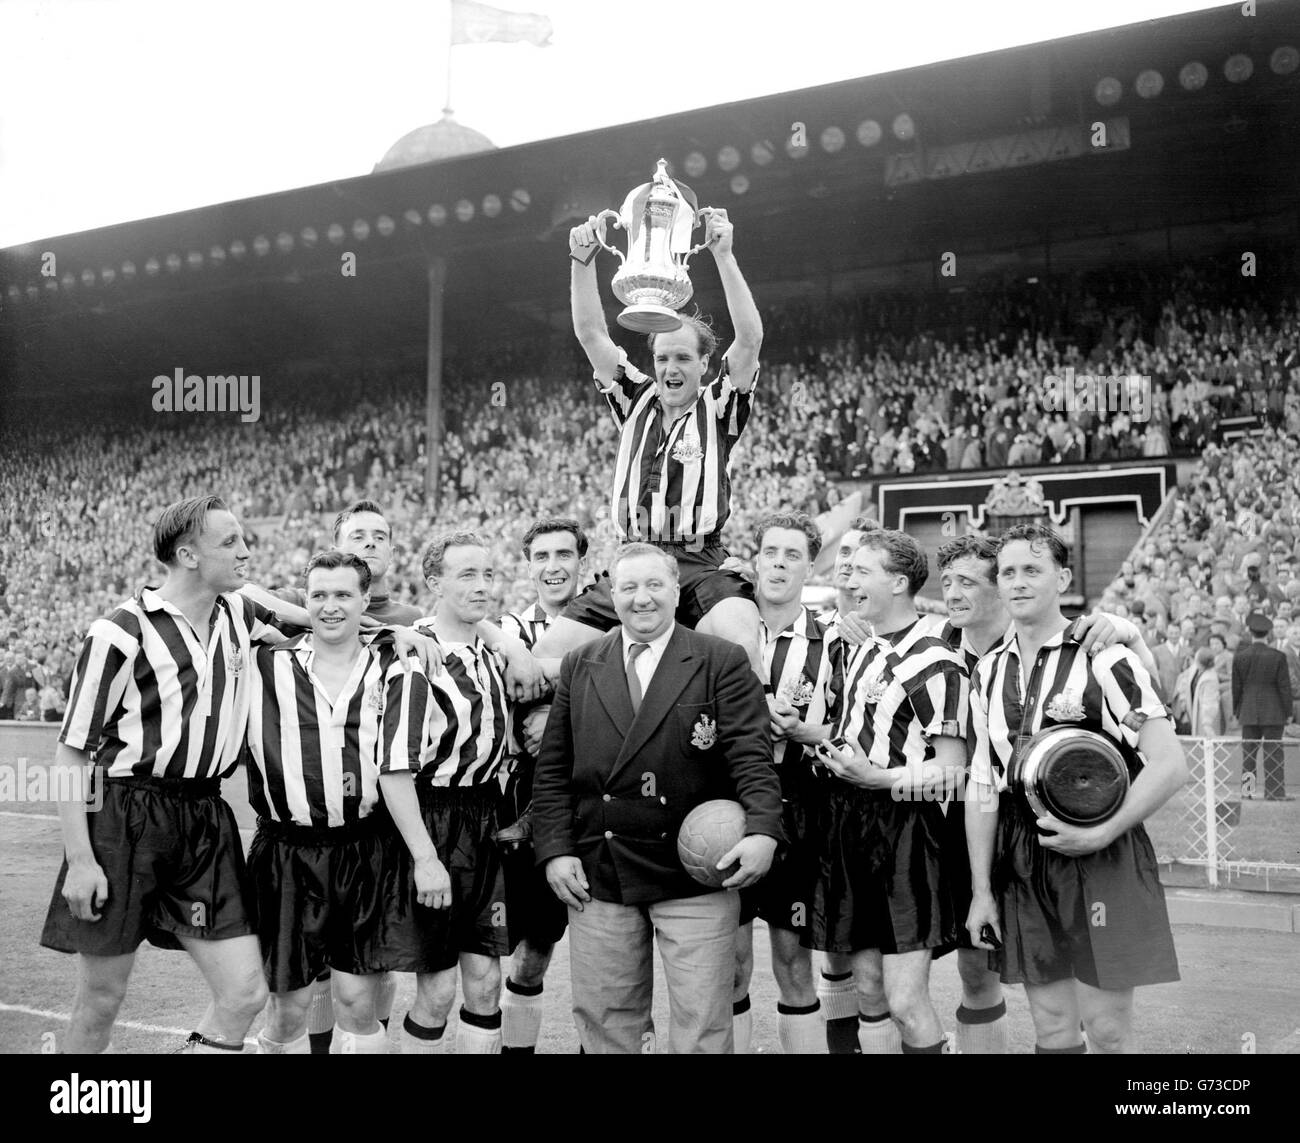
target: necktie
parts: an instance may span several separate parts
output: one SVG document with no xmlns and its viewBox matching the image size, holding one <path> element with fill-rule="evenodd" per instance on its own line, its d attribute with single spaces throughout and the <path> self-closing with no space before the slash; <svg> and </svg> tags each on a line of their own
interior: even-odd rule
<svg viewBox="0 0 1300 1143">
<path fill-rule="evenodd" d="M 643 696 L 641 683 L 636 666 L 637 657 L 648 649 L 648 644 L 641 642 L 633 642 L 629 649 L 626 664 L 626 671 L 630 698 L 634 714 L 639 711 Z"/>
</svg>

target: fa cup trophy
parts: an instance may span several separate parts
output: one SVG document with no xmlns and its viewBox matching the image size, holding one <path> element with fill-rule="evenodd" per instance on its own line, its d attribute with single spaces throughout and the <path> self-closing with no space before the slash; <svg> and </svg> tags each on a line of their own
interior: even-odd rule
<svg viewBox="0 0 1300 1143">
<path fill-rule="evenodd" d="M 686 269 L 689 259 L 708 244 L 691 245 L 691 234 L 700 221 L 715 212 L 713 207 L 697 208 L 695 195 L 689 188 L 668 177 L 665 160 L 660 158 L 652 181 L 631 190 L 619 212 L 608 208 L 596 216 L 597 239 L 601 247 L 619 257 L 621 264 L 612 281 L 613 292 L 626 307 L 616 319 L 623 328 L 642 333 L 668 332 L 680 328 L 683 322 L 677 312 L 692 296 L 693 288 Z M 629 233 L 627 256 L 604 240 L 607 219 Z"/>
</svg>

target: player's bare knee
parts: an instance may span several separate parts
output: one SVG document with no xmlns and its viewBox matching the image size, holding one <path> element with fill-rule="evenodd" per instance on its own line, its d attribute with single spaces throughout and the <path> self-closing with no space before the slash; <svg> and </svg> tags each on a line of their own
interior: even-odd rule
<svg viewBox="0 0 1300 1143">
<path fill-rule="evenodd" d="M 1079 1016 L 1076 1004 L 1063 992 L 1054 989 L 1045 993 L 1035 989 L 1030 998 L 1030 1007 L 1038 1044 L 1046 1048 L 1064 1048 L 1076 1045 L 1079 1041 Z"/>
<path fill-rule="evenodd" d="M 299 993 L 289 993 L 271 994 L 266 1007 L 265 1033 L 272 1041 L 287 1043 L 298 1038 L 306 1032 L 308 1011 L 310 1004 L 311 990 L 307 989 Z"/>
<path fill-rule="evenodd" d="M 456 969 L 435 973 L 416 975 L 416 994 L 411 1010 L 412 1019 L 427 1027 L 435 1027 L 445 1024 L 456 996 Z"/>
<path fill-rule="evenodd" d="M 987 953 L 981 950 L 960 949 L 958 953 L 958 969 L 962 987 L 963 1003 L 972 1008 L 985 1008 L 995 1006 L 1002 998 L 1002 987 L 998 975 L 989 971 L 987 965 Z"/>
<path fill-rule="evenodd" d="M 517 950 L 511 966 L 510 977 L 514 983 L 526 988 L 535 988 L 543 985 L 545 974 L 549 966 L 553 951 L 553 945 L 536 946 L 524 941 Z"/>
<path fill-rule="evenodd" d="M 911 982 L 892 982 L 884 989 L 886 1004 L 891 1015 L 905 1030 L 924 1023 L 928 1018 L 931 1008 L 928 992 L 925 988 L 918 987 Z"/>
<path fill-rule="evenodd" d="M 852 955 L 851 968 L 855 987 L 861 999 L 884 999 L 884 978 L 883 965 L 880 958 L 869 953 L 860 953 Z"/>
<path fill-rule="evenodd" d="M 1130 1023 L 1125 1014 L 1098 1014 L 1085 1021 L 1088 1042 L 1093 1051 L 1103 1054 L 1120 1054 L 1127 1051 L 1131 1033 Z"/>
<path fill-rule="evenodd" d="M 824 953 L 823 958 L 823 966 L 825 973 L 832 976 L 841 977 L 845 974 L 852 972 L 852 961 L 849 956 L 837 953 Z"/>
<path fill-rule="evenodd" d="M 499 1006 L 502 978 L 501 966 L 499 958 L 473 955 L 466 955 L 461 958 L 462 983 L 466 1009 L 471 1012 L 485 1015 L 494 1012 Z"/>
<path fill-rule="evenodd" d="M 780 962 L 774 958 L 772 964 L 773 974 L 782 1003 L 803 1007 L 810 1005 L 816 1000 L 816 991 L 810 963 L 801 962 L 796 958 Z"/>
<path fill-rule="evenodd" d="M 221 1010 L 241 1019 L 246 1019 L 250 1022 L 266 1007 L 270 994 L 260 966 L 255 963 L 251 969 L 235 974 L 214 993 L 214 1003 Z"/>
<path fill-rule="evenodd" d="M 720 601 L 702 617 L 697 625 L 699 631 L 732 641 L 745 647 L 757 650 L 758 646 L 759 613 L 755 604 L 748 600 L 736 598 Z"/>
<path fill-rule="evenodd" d="M 774 928 L 770 931 L 771 960 L 773 975 L 783 995 L 783 1003 L 801 1003 L 797 1001 L 784 999 L 785 993 L 797 993 L 802 996 L 811 992 L 815 998 L 811 952 L 801 946 L 796 933 Z M 812 1003 L 808 1000 L 802 1003 Z"/>
<path fill-rule="evenodd" d="M 115 1021 L 125 996 L 125 988 L 88 988 L 84 986 L 78 992 L 74 1004 L 73 1019 L 86 1028 L 102 1028 L 110 1025 Z"/>
</svg>

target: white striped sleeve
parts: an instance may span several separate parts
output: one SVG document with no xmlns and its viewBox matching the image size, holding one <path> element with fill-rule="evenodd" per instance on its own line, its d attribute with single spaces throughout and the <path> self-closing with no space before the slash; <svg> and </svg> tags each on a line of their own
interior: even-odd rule
<svg viewBox="0 0 1300 1143">
<path fill-rule="evenodd" d="M 105 721 L 120 707 L 128 684 L 132 677 L 132 667 L 141 648 L 140 640 L 107 617 L 94 621 L 85 639 L 72 676 L 69 701 L 58 740 L 74 749 L 92 752 L 99 742 Z"/>
<path fill-rule="evenodd" d="M 951 652 L 943 650 L 918 673 L 907 680 L 905 687 L 922 734 L 929 738 L 939 736 L 960 737 L 968 714 L 969 680 Z"/>
<path fill-rule="evenodd" d="M 380 773 L 419 771 L 421 764 L 421 753 L 428 734 L 431 711 L 437 708 L 431 697 L 429 681 L 422 671 L 415 669 L 406 670 L 401 662 L 395 661 L 389 666 L 385 678 L 386 693 L 382 721 L 382 749 L 379 768 Z"/>
<path fill-rule="evenodd" d="M 760 368 L 756 365 L 753 379 L 749 388 L 742 392 L 736 386 L 730 374 L 730 362 L 724 356 L 719 374 L 712 386 L 714 398 L 714 415 L 723 425 L 723 432 L 727 439 L 734 443 L 743 431 L 752 410 L 757 387 L 756 382 Z"/>
<path fill-rule="evenodd" d="M 283 633 L 276 627 L 277 617 L 273 612 L 251 599 L 238 593 L 232 593 L 226 597 L 233 608 L 240 608 L 251 642 L 258 643 L 268 639 L 273 645 L 283 640 Z"/>
<path fill-rule="evenodd" d="M 1104 649 L 1094 657 L 1092 664 L 1093 673 L 1102 691 L 1102 696 L 1127 744 L 1136 749 L 1143 724 L 1150 718 L 1167 717 L 1167 711 L 1148 673 L 1134 652 L 1119 644 Z"/>
<path fill-rule="evenodd" d="M 605 397 L 617 425 L 621 427 L 628 418 L 636 401 L 640 388 L 651 379 L 631 364 L 624 349 L 618 347 L 618 363 L 613 377 L 607 386 L 602 383 L 600 377 L 593 373 L 593 380 L 599 392 Z"/>
</svg>

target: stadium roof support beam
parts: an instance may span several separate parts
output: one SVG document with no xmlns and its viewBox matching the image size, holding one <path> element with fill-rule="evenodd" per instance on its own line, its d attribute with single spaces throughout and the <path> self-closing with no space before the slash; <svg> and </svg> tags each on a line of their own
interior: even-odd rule
<svg viewBox="0 0 1300 1143">
<path fill-rule="evenodd" d="M 443 435 L 442 376 L 444 345 L 443 322 L 444 300 L 447 271 L 446 259 L 441 255 L 431 255 L 428 264 L 428 281 L 429 285 L 427 327 L 426 447 L 425 451 L 426 465 L 424 484 L 427 504 L 435 514 L 440 510 L 440 460 Z"/>
</svg>

